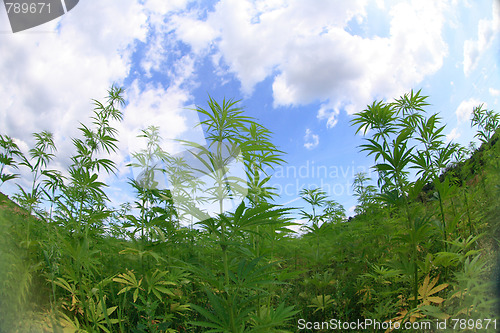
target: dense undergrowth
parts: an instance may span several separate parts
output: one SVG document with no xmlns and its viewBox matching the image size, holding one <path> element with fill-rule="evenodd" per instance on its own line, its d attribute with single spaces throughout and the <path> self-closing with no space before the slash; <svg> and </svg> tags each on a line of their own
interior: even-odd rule
<svg viewBox="0 0 500 333">
<path fill-rule="evenodd" d="M 355 217 L 346 220 L 344 208 L 319 189 L 304 189 L 300 194 L 310 206 L 292 210 L 273 205 L 275 195 L 264 170 L 283 164 L 282 152 L 271 143 L 271 132 L 244 114 L 233 101 L 209 101 L 207 110 L 198 107 L 209 147 L 183 142 L 194 150 L 212 184 L 204 197 L 184 201 L 183 209 L 175 209 L 173 198 L 184 195 L 189 198 L 199 182 L 184 162 L 163 152 L 157 127 L 146 128 L 141 137 L 147 148 L 134 154 L 131 166 L 141 170 L 141 177 L 129 181 L 137 200 L 112 209 L 98 173 L 112 173 L 117 169 L 109 156 L 117 149 L 113 122 L 121 121 L 121 90 L 113 86 L 105 103 L 97 102 L 91 125 L 81 125 L 82 137 L 73 139 L 75 152 L 65 173 L 48 169 L 56 151 L 50 132 L 35 133 L 35 146 L 24 156 L 10 137 L 1 135 L 0 183 L 16 181 L 16 168 L 28 168 L 33 176 L 31 189 L 20 188 L 13 201 L 0 193 L 0 332 L 329 332 L 335 323 L 372 319 L 382 327 L 368 326 L 365 331 L 386 331 L 381 323 L 448 322 L 447 328 L 463 331 L 495 331 L 496 322 L 486 322 L 497 318 L 498 242 L 500 238 L 500 152 L 498 115 L 481 107 L 474 108 L 472 123 L 478 130 L 481 147 L 469 149 L 445 141 L 438 115 L 425 115 L 426 97 L 412 91 L 391 103 L 376 102 L 354 116 L 353 123 L 367 138 L 362 150 L 375 157 L 376 185 L 364 174 L 357 174 L 352 188 L 358 200 Z M 171 182 L 190 183 L 181 193 L 159 188 L 155 182 L 157 172 L 169 174 Z M 226 175 L 229 157 L 241 159 L 246 171 L 246 179 Z M 193 208 L 194 201 L 209 200 L 221 209 L 212 218 Z M 300 238 L 289 229 L 297 215 L 309 220 Z M 225 199 L 244 193 L 245 199 L 231 212 L 224 212 Z M 202 221 L 193 225 L 186 212 Z M 341 327 L 340 331 L 357 331 L 361 329 Z"/>
</svg>

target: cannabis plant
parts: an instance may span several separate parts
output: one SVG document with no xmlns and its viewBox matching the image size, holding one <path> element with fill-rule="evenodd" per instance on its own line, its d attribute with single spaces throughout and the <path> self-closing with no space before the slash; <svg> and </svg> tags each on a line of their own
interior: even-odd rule
<svg viewBox="0 0 500 333">
<path fill-rule="evenodd" d="M 18 162 L 16 162 L 15 157 L 22 158 L 22 153 L 17 145 L 11 137 L 6 135 L 0 135 L 0 187 L 5 182 L 13 179 L 18 178 L 19 175 L 15 173 L 10 173 L 8 169 L 18 169 Z"/>
<path fill-rule="evenodd" d="M 199 162 L 193 172 L 200 173 L 209 179 L 207 190 L 207 200 L 218 205 L 218 212 L 215 216 L 202 218 L 197 224 L 211 234 L 220 251 L 222 259 L 222 280 L 205 268 L 193 268 L 197 275 L 201 275 L 204 282 L 210 285 L 210 289 L 204 288 L 213 312 L 196 305 L 191 305 L 208 321 L 194 321 L 194 325 L 212 329 L 213 332 L 270 332 L 274 331 L 294 314 L 292 308 L 281 305 L 274 309 L 270 297 L 263 288 L 273 282 L 269 270 L 275 263 L 264 265 L 260 264 L 261 258 L 237 259 L 243 254 L 248 253 L 244 239 L 253 234 L 259 235 L 262 227 L 276 223 L 288 211 L 263 201 L 268 195 L 251 195 L 252 207 L 247 207 L 244 198 L 248 192 L 247 180 L 238 175 L 232 175 L 230 168 L 233 161 L 244 162 L 249 182 L 255 186 L 258 171 L 265 165 L 275 165 L 281 161 L 276 154 L 271 153 L 274 147 L 269 140 L 269 132 L 259 125 L 251 118 L 244 115 L 242 109 L 236 106 L 237 101 L 225 100 L 220 104 L 210 98 L 208 104 L 210 109 L 196 108 L 201 117 L 206 119 L 199 124 L 204 127 L 207 146 L 201 146 L 195 143 L 183 141 L 186 146 L 192 149 L 193 155 Z M 226 213 L 228 200 L 241 200 L 232 213 Z M 262 304 L 261 300 L 268 295 L 266 304 Z"/>
</svg>

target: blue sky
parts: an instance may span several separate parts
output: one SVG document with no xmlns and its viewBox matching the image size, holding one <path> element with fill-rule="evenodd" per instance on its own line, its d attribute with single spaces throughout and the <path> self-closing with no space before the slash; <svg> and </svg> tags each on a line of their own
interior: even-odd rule
<svg viewBox="0 0 500 333">
<path fill-rule="evenodd" d="M 90 121 L 92 98 L 101 99 L 113 81 L 125 87 L 128 105 L 123 109 L 124 121 L 116 126 L 120 131 L 120 153 L 112 157 L 120 167 L 117 176 L 102 176 L 110 185 L 109 193 L 114 203 L 133 199 L 125 181 L 134 174 L 125 166 L 130 152 L 141 148 L 142 141 L 135 139 L 140 130 L 150 125 L 160 126 L 166 151 L 176 152 L 181 149 L 171 139 L 187 139 L 203 142 L 203 134 L 192 128 L 198 117 L 188 109 L 196 105 L 205 107 L 209 94 L 218 101 L 225 97 L 236 99 L 249 115 L 274 132 L 273 140 L 285 153 L 288 164 L 277 170 L 273 182 L 282 193 L 276 202 L 300 207 L 306 203 L 296 199 L 301 188 L 323 186 L 331 198 L 343 204 L 351 216 L 356 203 L 350 188 L 354 172 L 370 170 L 373 160 L 358 150 L 363 138 L 349 125 L 352 114 L 362 110 L 376 99 L 391 100 L 414 88 L 429 96 L 428 114 L 438 112 L 447 126 L 445 132 L 450 139 L 468 146 L 474 134 L 469 125 L 469 117 L 473 107 L 481 103 L 497 111 L 500 94 L 499 58 L 500 1 L 333 1 L 329 0 L 193 1 L 130 0 L 110 1 L 85 0 L 80 2 L 72 11 L 58 19 L 25 32 L 11 34 L 4 8 L 0 9 L 0 101 L 0 132 L 13 136 L 25 152 L 34 144 L 30 133 L 48 130 L 54 132 L 59 154 L 52 167 L 64 170 L 72 150 L 70 137 L 78 136 L 78 123 Z M 26 186 L 31 180 L 25 171 L 19 183 Z M 14 186 L 5 184 L 1 190 L 12 193 Z"/>
</svg>

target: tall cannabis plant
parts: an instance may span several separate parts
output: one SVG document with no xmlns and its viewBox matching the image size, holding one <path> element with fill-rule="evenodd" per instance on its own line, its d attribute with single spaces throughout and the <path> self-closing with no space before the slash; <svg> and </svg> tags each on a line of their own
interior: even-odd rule
<svg viewBox="0 0 500 333">
<path fill-rule="evenodd" d="M 204 128 L 207 146 L 201 146 L 195 143 L 184 141 L 184 144 L 192 149 L 194 157 L 200 162 L 194 171 L 205 176 L 209 180 L 206 199 L 218 205 L 218 212 L 215 216 L 204 219 L 197 224 L 214 236 L 221 253 L 223 280 L 217 279 L 214 274 L 206 269 L 196 269 L 197 274 L 212 286 L 212 290 L 205 290 L 211 305 L 215 311 L 210 312 L 200 306 L 192 305 L 208 321 L 196 321 L 195 325 L 211 328 L 213 332 L 241 332 L 247 330 L 257 332 L 273 332 L 294 313 L 291 308 L 281 305 L 274 309 L 269 302 L 265 307 L 260 305 L 260 296 L 263 292 L 262 287 L 271 283 L 270 270 L 274 264 L 261 265 L 259 257 L 252 259 L 236 259 L 246 252 L 245 238 L 251 233 L 259 233 L 258 228 L 275 223 L 286 213 L 286 209 L 276 207 L 263 201 L 266 195 L 251 195 L 252 207 L 247 207 L 244 198 L 248 192 L 247 180 L 254 184 L 257 177 L 256 171 L 266 165 L 275 165 L 282 160 L 272 151 L 274 147 L 269 140 L 269 132 L 251 118 L 243 114 L 243 110 L 236 106 L 237 101 L 223 99 L 222 105 L 210 98 L 208 102 L 209 109 L 198 107 L 197 111 L 204 120 L 199 124 Z M 249 177 L 231 174 L 231 165 L 234 161 L 243 162 L 247 168 L 246 173 Z M 233 213 L 227 213 L 225 203 L 229 198 L 241 201 Z"/>
<path fill-rule="evenodd" d="M 424 119 L 424 107 L 428 105 L 426 96 L 421 96 L 419 91 L 415 93 L 412 91 L 391 103 L 375 102 L 366 109 L 356 114 L 351 123 L 358 126 L 356 133 L 361 131 L 366 135 L 370 130 L 371 138 L 365 138 L 366 143 L 361 145 L 362 151 L 366 151 L 370 155 L 375 155 L 375 164 L 374 168 L 379 174 L 379 183 L 382 192 L 379 198 L 387 203 L 401 207 L 406 215 L 406 225 L 410 233 L 408 237 L 414 241 L 409 242 L 412 265 L 414 305 L 417 306 L 418 286 L 418 267 L 417 263 L 418 247 L 417 239 L 421 239 L 420 235 L 423 230 L 411 210 L 410 203 L 410 196 L 419 193 L 423 186 L 424 181 L 420 179 L 412 182 L 409 177 L 409 169 L 413 162 L 416 146 L 412 141 L 415 132 Z"/>
<path fill-rule="evenodd" d="M 15 173 L 11 173 L 11 170 L 7 169 L 18 169 L 18 161 L 15 160 L 15 157 L 22 157 L 22 153 L 17 145 L 11 137 L 7 135 L 0 135 L 0 186 L 2 186 L 6 181 L 18 178 L 19 175 Z"/>
</svg>

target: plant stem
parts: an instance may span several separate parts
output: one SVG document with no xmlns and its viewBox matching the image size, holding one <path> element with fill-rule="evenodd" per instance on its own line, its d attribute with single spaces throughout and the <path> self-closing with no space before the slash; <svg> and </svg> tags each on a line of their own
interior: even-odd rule
<svg viewBox="0 0 500 333">
<path fill-rule="evenodd" d="M 446 225 L 444 212 L 443 203 L 442 197 L 440 192 L 438 190 L 438 194 L 440 209 L 442 221 L 443 237 L 444 247 L 446 253 L 447 251 L 447 244 Z"/>
<path fill-rule="evenodd" d="M 472 235 L 472 225 L 470 211 L 468 200 L 468 197 L 466 189 L 463 189 L 464 202 L 466 207 L 468 221 L 469 231 L 469 236 Z"/>
<path fill-rule="evenodd" d="M 230 322 L 231 332 L 237 333 L 234 321 L 234 316 L 233 301 L 229 286 L 230 285 L 229 280 L 229 267 L 227 249 L 227 244 L 225 224 L 222 218 L 223 210 L 223 200 L 221 197 L 219 200 L 219 204 L 221 223 L 221 244 L 220 244 L 223 256 L 224 276 L 225 285 L 229 308 Z"/>
<path fill-rule="evenodd" d="M 413 280 L 413 296 L 414 298 L 413 305 L 415 309 L 417 307 L 418 291 L 418 268 L 416 260 L 418 259 L 416 257 L 418 249 L 418 244 L 415 242 L 412 247 L 412 257 L 414 273 Z M 412 222 L 411 214 L 408 199 L 403 191 L 402 195 L 404 200 L 405 208 L 409 229 L 413 228 L 413 232 L 416 233 L 415 227 L 415 223 Z M 397 175 L 397 179 L 398 183 L 400 189 L 403 189 L 403 184 L 399 175 Z"/>
</svg>

